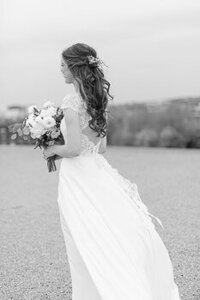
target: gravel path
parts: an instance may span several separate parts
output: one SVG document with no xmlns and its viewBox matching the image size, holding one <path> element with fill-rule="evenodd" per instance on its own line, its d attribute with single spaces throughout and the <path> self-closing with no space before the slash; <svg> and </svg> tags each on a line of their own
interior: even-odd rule
<svg viewBox="0 0 200 300">
<path fill-rule="evenodd" d="M 71 299 L 71 279 L 63 237 L 61 230 L 57 202 L 58 171 L 54 173 L 47 173 L 46 163 L 43 159 L 39 149 L 33 150 L 31 146 L 0 146 L 0 165 L 1 169 L 0 178 L 0 277 L 0 300 L 12 299 L 17 300 L 66 300 Z M 156 225 L 156 227 L 168 249 L 174 268 L 175 278 L 180 290 L 182 300 L 200 300 L 200 294 L 200 163 L 199 150 L 119 147 L 108 147 L 105 156 L 113 167 L 117 168 L 122 175 L 137 183 L 141 197 L 151 212 L 162 220 L 165 230 Z M 57 164 L 59 170 L 59 160 Z"/>
</svg>

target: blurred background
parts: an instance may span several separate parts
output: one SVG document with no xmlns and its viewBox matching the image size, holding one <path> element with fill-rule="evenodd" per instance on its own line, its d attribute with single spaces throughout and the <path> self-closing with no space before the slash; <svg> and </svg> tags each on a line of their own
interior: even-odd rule
<svg viewBox="0 0 200 300">
<path fill-rule="evenodd" d="M 199 148 L 200 123 L 194 112 L 200 101 L 200 62 L 199 58 L 200 48 L 200 1 L 176 0 L 148 0 L 120 1 L 116 2 L 104 0 L 95 4 L 89 0 L 84 1 L 50 0 L 9 0 L 5 1 L 1 0 L 1 26 L 0 35 L 1 39 L 0 60 L 0 143 L 24 143 L 20 137 L 15 141 L 11 140 L 6 126 L 10 123 L 23 120 L 27 112 L 26 107 L 32 105 L 40 105 L 46 101 L 52 101 L 59 105 L 66 94 L 74 90 L 72 85 L 66 85 L 60 70 L 61 51 L 74 43 L 81 42 L 87 43 L 95 48 L 100 58 L 109 66 L 104 68 L 105 75 L 111 84 L 111 92 L 115 99 L 110 104 L 110 118 L 108 138 L 108 144 L 113 145 Z"/>
<path fill-rule="evenodd" d="M 40 106 L 48 100 L 60 105 L 65 95 L 74 91 L 73 85 L 66 85 L 60 70 L 61 54 L 62 50 L 78 42 L 86 43 L 95 48 L 98 55 L 108 67 L 104 67 L 105 76 L 111 84 L 110 92 L 115 99 L 109 102 L 108 145 L 105 157 L 124 176 L 137 184 L 141 197 L 151 212 L 162 220 L 165 230 L 157 229 L 168 249 L 174 268 L 175 280 L 180 288 L 181 300 L 200 300 L 199 284 L 200 280 L 199 248 L 200 242 L 199 230 L 200 226 L 200 188 L 199 184 L 200 172 L 199 150 L 200 146 L 200 58 L 200 0 L 103 0 L 99 1 L 85 0 L 0 0 L 0 183 L 0 254 L 0 273 L 2 277 L 0 284 L 0 299 L 29 300 L 35 299 L 50 300 L 71 300 L 71 281 L 64 242 L 60 226 L 57 202 L 56 201 L 59 172 L 48 173 L 46 163 L 39 150 L 33 150 L 34 140 L 25 140 L 19 136 L 15 139 L 11 138 L 12 134 L 8 129 L 8 125 L 22 122 L 27 113 L 27 108 L 32 105 Z M 56 161 L 58 171 L 60 161 Z"/>
</svg>

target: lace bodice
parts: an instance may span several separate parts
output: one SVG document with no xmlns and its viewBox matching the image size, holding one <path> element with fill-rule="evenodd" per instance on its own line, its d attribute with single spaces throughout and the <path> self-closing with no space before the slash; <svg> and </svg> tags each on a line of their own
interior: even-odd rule
<svg viewBox="0 0 200 300">
<path fill-rule="evenodd" d="M 99 152 L 101 141 L 102 138 L 99 138 L 99 140 L 96 145 L 93 141 L 91 141 L 87 135 L 83 133 L 83 130 L 87 128 L 92 117 L 87 113 L 87 106 L 85 102 L 79 95 L 75 93 L 76 94 L 69 94 L 65 96 L 63 100 L 61 105 L 61 109 L 65 109 L 70 108 L 77 112 L 78 112 L 79 116 L 81 133 L 81 155 L 89 155 L 94 154 Z M 60 128 L 65 140 L 66 145 L 67 143 L 67 129 L 66 124 L 64 118 L 61 122 Z"/>
</svg>

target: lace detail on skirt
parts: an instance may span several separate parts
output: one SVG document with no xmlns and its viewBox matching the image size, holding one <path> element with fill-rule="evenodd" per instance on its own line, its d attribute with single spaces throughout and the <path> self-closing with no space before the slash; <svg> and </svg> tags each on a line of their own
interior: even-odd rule
<svg viewBox="0 0 200 300">
<path fill-rule="evenodd" d="M 134 202 L 141 210 L 148 219 L 151 220 L 149 217 L 154 218 L 162 228 L 163 230 L 164 228 L 164 227 L 160 219 L 149 212 L 147 207 L 141 199 L 141 198 L 138 191 L 137 185 L 129 180 L 130 179 L 125 178 L 120 174 L 118 170 L 112 167 L 109 163 L 102 155 L 98 155 L 97 158 L 97 160 L 99 160 L 103 163 L 107 170 L 116 180 L 123 189 Z"/>
</svg>

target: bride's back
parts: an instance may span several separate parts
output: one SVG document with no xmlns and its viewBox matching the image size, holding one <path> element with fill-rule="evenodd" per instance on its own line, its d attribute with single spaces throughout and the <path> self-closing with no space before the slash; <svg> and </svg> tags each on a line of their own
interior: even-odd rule
<svg viewBox="0 0 200 300">
<path fill-rule="evenodd" d="M 88 113 L 86 104 L 82 98 L 77 94 L 68 94 L 63 100 L 63 102 L 61 106 L 62 109 L 70 108 L 74 110 L 79 113 L 80 126 L 81 132 L 81 154 L 101 153 L 105 152 L 106 144 L 106 135 L 104 138 L 100 137 L 97 137 L 97 132 L 90 128 L 89 125 L 89 121 L 93 118 Z M 61 122 L 61 130 L 65 138 L 66 136 L 65 132 L 67 129 L 65 125 L 65 122 Z"/>
</svg>

